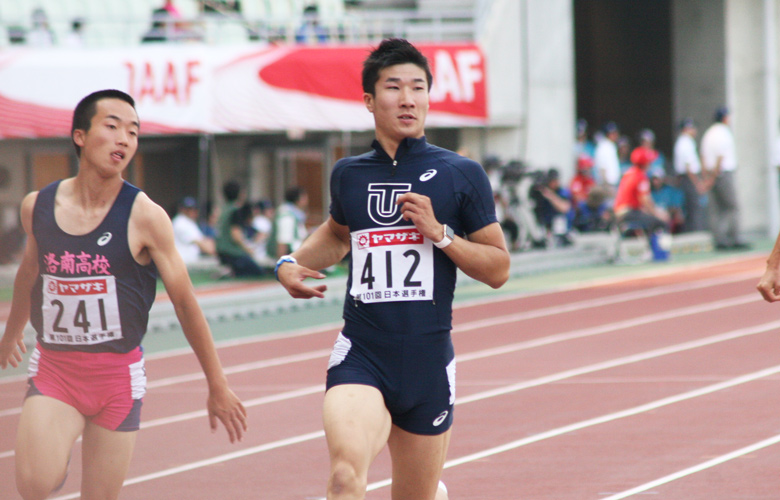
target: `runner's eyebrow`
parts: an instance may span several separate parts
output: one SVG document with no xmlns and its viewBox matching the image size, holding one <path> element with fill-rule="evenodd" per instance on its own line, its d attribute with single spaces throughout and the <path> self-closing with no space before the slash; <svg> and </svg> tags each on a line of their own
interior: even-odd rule
<svg viewBox="0 0 780 500">
<path fill-rule="evenodd" d="M 112 119 L 118 120 L 116 121 L 122 122 L 123 120 L 119 117 L 115 115 L 107 115 L 106 119 L 107 118 Z M 132 120 L 131 123 L 133 125 L 140 128 L 140 124 L 138 121 L 134 120 Z"/>
<path fill-rule="evenodd" d="M 389 77 L 384 81 L 389 82 L 401 82 L 403 78 L 397 77 Z M 416 82 L 424 82 L 427 81 L 423 78 L 415 78 L 411 81 Z"/>
</svg>

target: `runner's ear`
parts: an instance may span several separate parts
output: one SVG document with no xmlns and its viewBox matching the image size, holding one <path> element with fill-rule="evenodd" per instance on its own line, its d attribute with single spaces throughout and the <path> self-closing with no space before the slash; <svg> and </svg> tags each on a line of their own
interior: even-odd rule
<svg viewBox="0 0 780 500">
<path fill-rule="evenodd" d="M 372 94 L 368 93 L 364 93 L 363 96 L 364 104 L 365 104 L 368 111 L 372 113 L 374 112 L 374 97 Z"/>
</svg>

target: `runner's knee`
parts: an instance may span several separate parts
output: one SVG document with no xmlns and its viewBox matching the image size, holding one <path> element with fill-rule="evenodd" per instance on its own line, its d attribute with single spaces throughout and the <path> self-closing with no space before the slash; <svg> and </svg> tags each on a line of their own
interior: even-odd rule
<svg viewBox="0 0 780 500">
<path fill-rule="evenodd" d="M 57 485 L 61 483 L 64 478 L 64 473 L 57 478 L 51 479 L 40 474 L 36 474 L 34 470 L 25 471 L 17 470 L 16 479 L 17 490 L 24 500 L 42 500 L 46 498 L 50 495 Z"/>
<path fill-rule="evenodd" d="M 359 474 L 355 467 L 350 463 L 346 461 L 339 461 L 333 465 L 328 485 L 330 493 L 338 495 L 344 495 L 344 498 L 348 498 L 353 495 L 361 495 L 366 491 L 367 479 L 364 474 Z"/>
</svg>

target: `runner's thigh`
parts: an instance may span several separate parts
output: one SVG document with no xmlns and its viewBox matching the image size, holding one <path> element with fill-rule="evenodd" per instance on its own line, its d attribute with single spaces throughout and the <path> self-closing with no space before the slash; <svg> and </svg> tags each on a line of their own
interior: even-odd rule
<svg viewBox="0 0 780 500">
<path fill-rule="evenodd" d="M 423 435 L 410 433 L 397 426 L 393 426 L 389 437 L 388 444 L 392 460 L 392 499 L 397 500 L 413 498 L 423 500 L 434 500 L 443 466 L 445 461 L 451 433 L 451 429 L 442 434 L 434 435 Z"/>
<path fill-rule="evenodd" d="M 51 397 L 40 395 L 34 395 L 25 399 L 19 422 L 15 455 L 17 482 L 20 488 L 31 488 L 37 491 L 51 491 L 63 480 L 73 445 L 85 427 L 85 418 L 72 406 Z"/>
<path fill-rule="evenodd" d="M 124 432 L 110 430 L 95 424 L 88 423 L 85 428 L 83 438 L 83 465 L 82 488 L 82 500 L 113 499 L 118 497 L 128 469 L 133 453 L 137 431 Z"/>
<path fill-rule="evenodd" d="M 366 472 L 370 464 L 387 442 L 391 426 L 391 417 L 385 406 L 383 398 L 379 390 L 371 386 L 355 384 L 345 384 L 332 387 L 326 392 L 323 413 L 325 431 L 332 462 L 336 460 L 345 460 L 353 464 L 356 470 L 362 473 Z"/>
</svg>

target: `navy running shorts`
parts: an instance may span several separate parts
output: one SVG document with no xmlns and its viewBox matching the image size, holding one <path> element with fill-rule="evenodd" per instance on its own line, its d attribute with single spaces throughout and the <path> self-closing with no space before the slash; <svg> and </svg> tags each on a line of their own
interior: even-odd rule
<svg viewBox="0 0 780 500">
<path fill-rule="evenodd" d="M 379 331 L 361 326 L 359 332 L 340 333 L 335 343 L 329 362 L 326 385 L 327 389 L 341 384 L 359 384 L 375 387 L 381 392 L 394 424 L 407 432 L 424 435 L 437 435 L 445 432 L 452 426 L 455 397 L 455 364 L 454 352 L 449 331 L 426 334 L 410 334 Z"/>
</svg>

